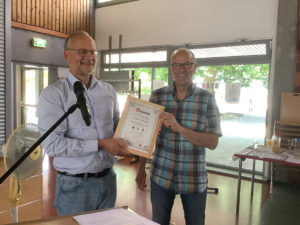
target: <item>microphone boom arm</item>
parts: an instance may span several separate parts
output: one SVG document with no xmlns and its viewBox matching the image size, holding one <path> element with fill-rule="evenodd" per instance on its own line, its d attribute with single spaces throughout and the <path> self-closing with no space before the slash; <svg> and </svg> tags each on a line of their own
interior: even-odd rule
<svg viewBox="0 0 300 225">
<path fill-rule="evenodd" d="M 79 104 L 73 104 L 68 110 L 51 128 L 34 143 L 24 154 L 18 161 L 16 161 L 14 165 L 9 169 L 6 172 L 0 179 L 0 184 L 19 166 L 41 143 L 49 134 L 53 132 L 54 129 L 58 127 L 63 120 L 64 120 L 72 113 L 78 108 L 79 108 Z"/>
</svg>

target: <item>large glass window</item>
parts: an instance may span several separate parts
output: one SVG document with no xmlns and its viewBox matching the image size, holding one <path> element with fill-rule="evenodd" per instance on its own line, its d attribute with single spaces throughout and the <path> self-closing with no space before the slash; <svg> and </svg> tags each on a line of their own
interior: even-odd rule
<svg viewBox="0 0 300 225">
<path fill-rule="evenodd" d="M 114 63 L 129 63 L 148 62 L 153 62 L 166 61 L 167 59 L 167 52 L 165 51 L 152 51 L 151 52 L 147 52 L 127 53 L 122 53 L 121 56 L 121 60 L 120 60 L 119 54 L 110 54 L 112 55 L 106 54 L 105 57 L 105 64 Z M 110 59 L 111 56 L 111 61 Z"/>
<path fill-rule="evenodd" d="M 164 67 L 160 68 L 155 68 L 155 74 L 153 76 L 153 83 L 152 90 L 154 90 L 164 86 L 167 86 L 168 84 L 168 68 Z"/>
<path fill-rule="evenodd" d="M 220 110 L 221 120 L 221 124 L 223 135 L 220 139 L 217 149 L 213 151 L 207 150 L 207 161 L 209 165 L 233 169 L 238 167 L 238 162 L 232 160 L 233 154 L 250 145 L 252 145 L 254 140 L 258 140 L 258 144 L 264 145 L 266 126 L 266 117 L 269 71 L 269 65 L 271 57 L 271 44 L 270 40 L 258 40 L 254 41 L 246 41 L 230 43 L 224 43 L 200 45 L 189 45 L 188 48 L 192 50 L 197 60 L 198 67 L 192 81 L 200 87 L 213 92 Z M 168 85 L 172 80 L 171 73 L 169 69 L 171 55 L 175 49 L 187 46 L 170 46 L 164 47 L 158 46 L 150 47 L 123 49 L 113 49 L 101 51 L 101 70 L 105 71 L 122 70 L 129 68 L 134 71 L 134 79 L 140 80 L 141 87 L 140 90 L 141 98 L 147 100 L 153 90 Z M 257 162 L 256 167 L 256 172 L 263 172 L 263 166 L 262 162 Z M 246 169 L 251 169 L 252 166 L 251 161 L 245 161 L 244 165 Z"/>
<path fill-rule="evenodd" d="M 258 144 L 264 145 L 265 133 L 265 125 L 267 105 L 269 64 L 255 64 L 253 65 L 237 65 L 215 66 L 204 66 L 198 67 L 193 82 L 202 88 L 214 93 L 220 112 L 221 126 L 223 135 L 220 139 L 217 149 L 213 151 L 206 151 L 207 155 L 207 162 L 210 163 L 230 167 L 238 167 L 238 162 L 231 161 L 233 154 L 244 148 L 253 144 L 254 140 L 258 140 Z M 263 161 L 258 161 L 256 165 L 256 171 L 263 172 Z M 244 162 L 244 168 L 251 169 L 253 163 L 249 160 Z"/>
<path fill-rule="evenodd" d="M 154 90 L 168 85 L 168 68 L 136 68 L 135 70 L 134 68 L 135 74 L 135 78 L 136 80 L 140 79 L 141 81 L 141 98 L 145 100 L 148 100 L 150 96 L 152 91 Z"/>
<path fill-rule="evenodd" d="M 195 55 L 196 58 L 202 58 L 221 57 L 225 57 L 244 56 L 265 55 L 267 54 L 266 44 L 250 44 L 246 45 L 237 45 L 233 46 L 215 47 L 203 48 L 195 49 L 191 49 Z"/>
</svg>

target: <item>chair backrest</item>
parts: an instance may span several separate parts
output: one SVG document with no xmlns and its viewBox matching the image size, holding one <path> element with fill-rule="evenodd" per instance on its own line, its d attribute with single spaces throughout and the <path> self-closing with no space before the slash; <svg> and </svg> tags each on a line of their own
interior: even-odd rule
<svg viewBox="0 0 300 225">
<path fill-rule="evenodd" d="M 298 123 L 287 122 L 277 121 L 275 127 L 275 132 L 279 133 L 281 138 L 281 143 L 280 147 L 283 148 L 287 148 L 288 150 L 288 139 L 292 139 L 295 138 L 300 137 L 300 124 Z"/>
</svg>

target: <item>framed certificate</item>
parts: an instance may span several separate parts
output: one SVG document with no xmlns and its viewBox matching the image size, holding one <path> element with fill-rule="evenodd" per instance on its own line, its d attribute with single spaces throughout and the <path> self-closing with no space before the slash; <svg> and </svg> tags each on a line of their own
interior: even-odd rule
<svg viewBox="0 0 300 225">
<path fill-rule="evenodd" d="M 164 107 L 150 102 L 133 97 L 129 95 L 128 97 L 118 125 L 115 133 L 114 137 L 122 139 L 128 143 L 128 148 L 131 153 L 140 156 L 147 158 L 151 158 L 152 153 L 154 149 L 155 142 L 158 131 L 161 125 L 161 122 L 159 118 L 160 113 L 164 112 Z"/>
</svg>

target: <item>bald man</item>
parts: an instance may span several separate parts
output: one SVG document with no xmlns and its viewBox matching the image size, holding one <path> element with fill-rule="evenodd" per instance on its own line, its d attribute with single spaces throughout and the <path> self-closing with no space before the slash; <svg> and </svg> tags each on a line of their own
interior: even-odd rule
<svg viewBox="0 0 300 225">
<path fill-rule="evenodd" d="M 163 126 L 157 138 L 156 146 L 152 160 L 151 177 L 151 186 L 152 220 L 162 225 L 169 225 L 171 213 L 175 197 L 178 193 L 181 198 L 187 225 L 204 225 L 205 221 L 205 213 L 207 189 L 207 180 L 205 152 L 206 148 L 214 150 L 218 144 L 218 140 L 221 135 L 219 112 L 214 96 L 209 92 L 197 87 L 193 84 L 192 79 L 197 67 L 197 62 L 193 53 L 189 49 L 182 48 L 177 50 L 172 54 L 171 61 L 171 67 L 173 79 L 173 84 L 168 87 L 164 87 L 153 92 L 150 98 L 151 102 L 165 106 L 165 111 L 161 116 Z M 140 189 L 144 190 L 146 177 L 145 168 L 146 159 L 141 159 L 136 180 L 137 184 Z"/>
<path fill-rule="evenodd" d="M 83 86 L 86 98 L 86 102 L 91 116 L 91 125 L 87 126 L 81 115 L 81 111 L 77 109 L 65 119 L 43 143 L 43 146 L 49 156 L 54 157 L 53 163 L 54 167 L 57 171 L 55 200 L 54 205 L 56 208 L 58 215 L 72 214 L 87 211 L 114 207 L 116 199 L 116 175 L 113 170 L 113 165 L 116 161 L 115 155 L 126 156 L 130 155 L 126 143 L 119 139 L 114 139 L 113 135 L 119 120 L 119 110 L 116 93 L 111 85 L 95 79 L 92 73 L 96 64 L 97 53 L 95 43 L 88 33 L 82 31 L 70 35 L 65 41 L 64 50 L 64 56 L 69 66 L 70 70 L 68 76 L 64 79 L 60 80 L 44 89 L 39 97 L 38 110 L 38 125 L 42 135 L 64 114 L 68 111 L 69 107 L 77 102 L 76 96 L 74 92 L 74 83 L 79 81 Z"/>
</svg>

